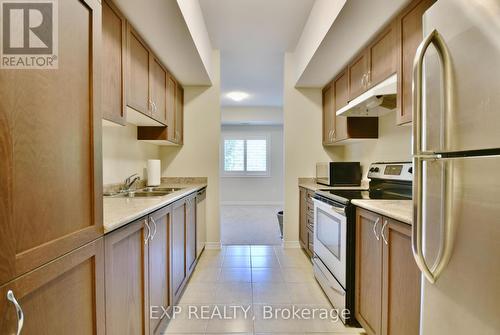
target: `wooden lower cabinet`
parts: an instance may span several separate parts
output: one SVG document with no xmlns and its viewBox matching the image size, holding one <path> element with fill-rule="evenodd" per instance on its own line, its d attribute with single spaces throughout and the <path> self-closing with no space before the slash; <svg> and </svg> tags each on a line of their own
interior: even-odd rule
<svg viewBox="0 0 500 335">
<path fill-rule="evenodd" d="M 148 268 L 149 260 L 147 218 L 142 218 L 105 236 L 106 274 L 106 334 L 149 334 Z"/>
<path fill-rule="evenodd" d="M 6 299 L 7 293 L 11 289 L 24 314 L 24 324 L 21 334 L 26 335 L 34 334 L 38 335 L 95 334 L 105 334 L 105 307 L 104 278 L 104 252 L 103 237 L 83 246 L 0 287 L 0 316 L 0 334 L 16 334 L 18 325 L 16 310 L 14 304 Z"/>
<path fill-rule="evenodd" d="M 301 246 L 308 255 L 312 257 L 313 253 L 313 226 L 314 208 L 313 204 L 312 199 L 314 192 L 300 186 L 299 191 L 300 198 L 299 205 L 299 242 Z"/>
<path fill-rule="evenodd" d="M 411 227 L 404 223 L 398 222 L 371 212 L 358 208 L 356 215 L 356 277 L 355 292 L 356 318 L 369 335 L 392 335 L 401 334 L 410 335 L 419 333 L 420 283 L 420 273 L 414 261 L 411 249 Z"/>
<path fill-rule="evenodd" d="M 194 269 L 196 264 L 197 254 L 196 231 L 196 199 L 194 195 L 186 199 L 186 269 L 188 277 Z"/>
<path fill-rule="evenodd" d="M 176 202 L 172 205 L 172 223 L 171 254 L 171 285 L 173 304 L 177 303 L 182 293 L 182 290 L 184 286 L 187 274 L 186 269 L 186 251 L 185 247 L 186 233 L 186 226 L 185 222 L 186 216 L 186 201 L 183 199 Z"/>
<path fill-rule="evenodd" d="M 406 335 L 419 335 L 420 303 L 420 281 L 421 277 L 420 272 L 414 260 L 411 247 L 411 228 L 409 225 L 386 218 L 384 218 L 384 223 L 385 227 L 384 234 L 388 243 L 383 245 L 383 287 L 382 294 L 382 334 L 393 335 L 405 334 Z"/>
<path fill-rule="evenodd" d="M 152 224 L 153 234 L 149 242 L 149 272 L 148 276 L 149 280 L 150 334 L 160 334 L 164 331 L 168 321 L 163 313 L 163 308 L 167 309 L 172 306 L 172 302 L 170 288 L 170 254 L 171 232 L 171 220 L 172 216 L 171 207 L 167 206 L 149 215 L 150 226 Z M 151 314 L 151 310 L 156 311 Z"/>
<path fill-rule="evenodd" d="M 382 216 L 370 212 L 358 209 L 356 217 L 356 277 L 355 292 L 356 318 L 364 328 L 368 334 L 380 334 L 381 329 L 382 277 L 382 247 L 380 238 L 375 235 L 374 231 L 381 226 Z"/>
</svg>

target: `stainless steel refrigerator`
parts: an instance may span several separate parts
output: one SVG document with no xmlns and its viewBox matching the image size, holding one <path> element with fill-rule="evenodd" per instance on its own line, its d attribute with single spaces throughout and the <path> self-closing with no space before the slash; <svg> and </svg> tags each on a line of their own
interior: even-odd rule
<svg viewBox="0 0 500 335">
<path fill-rule="evenodd" d="M 500 0 L 438 0 L 423 16 L 424 40 L 417 51 L 414 66 L 413 89 L 413 107 L 414 217 L 412 243 L 415 259 L 422 273 L 421 334 L 427 335 L 448 334 L 460 335 L 481 334 L 500 334 Z"/>
</svg>

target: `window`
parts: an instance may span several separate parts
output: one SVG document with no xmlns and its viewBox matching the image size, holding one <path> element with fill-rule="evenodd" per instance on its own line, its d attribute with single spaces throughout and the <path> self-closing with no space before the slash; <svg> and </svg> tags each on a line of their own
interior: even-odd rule
<svg viewBox="0 0 500 335">
<path fill-rule="evenodd" d="M 269 144 L 269 135 L 240 136 L 236 135 L 227 135 L 223 137 L 222 150 L 222 172 L 223 176 L 269 176 L 270 172 L 269 163 L 270 159 Z"/>
</svg>

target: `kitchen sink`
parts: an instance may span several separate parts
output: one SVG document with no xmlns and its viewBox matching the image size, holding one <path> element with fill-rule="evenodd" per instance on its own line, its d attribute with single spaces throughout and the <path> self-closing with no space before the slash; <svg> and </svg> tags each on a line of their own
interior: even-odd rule
<svg viewBox="0 0 500 335">
<path fill-rule="evenodd" d="M 167 195 L 180 190 L 183 188 L 178 188 L 156 187 L 149 187 L 151 188 L 146 188 L 135 191 L 125 192 L 118 192 L 104 193 L 104 197 L 125 198 L 131 198 L 158 197 Z"/>
</svg>

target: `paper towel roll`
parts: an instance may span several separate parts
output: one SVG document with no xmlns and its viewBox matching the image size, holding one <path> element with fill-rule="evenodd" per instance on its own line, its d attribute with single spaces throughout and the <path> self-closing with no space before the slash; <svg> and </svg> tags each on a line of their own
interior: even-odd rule
<svg viewBox="0 0 500 335">
<path fill-rule="evenodd" d="M 158 186 L 160 185 L 161 173 L 160 160 L 148 160 L 147 163 L 147 186 Z"/>
</svg>

